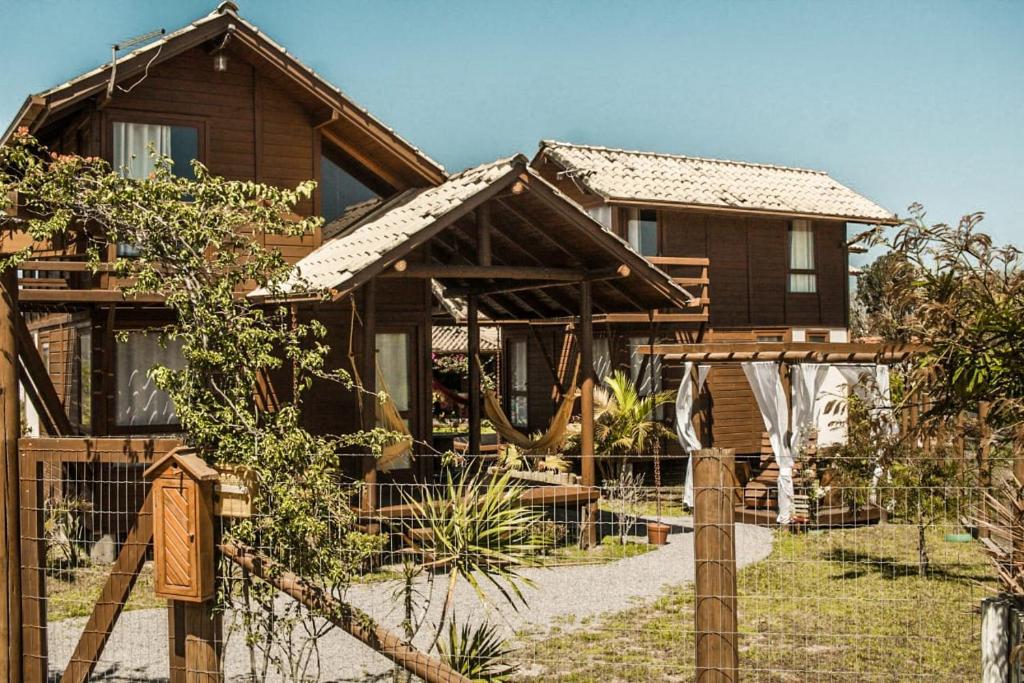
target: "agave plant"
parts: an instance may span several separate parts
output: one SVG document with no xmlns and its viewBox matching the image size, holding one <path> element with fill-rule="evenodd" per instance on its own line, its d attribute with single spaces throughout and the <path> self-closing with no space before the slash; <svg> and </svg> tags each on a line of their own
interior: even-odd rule
<svg viewBox="0 0 1024 683">
<path fill-rule="evenodd" d="M 518 603 L 525 604 L 521 587 L 533 585 L 521 572 L 522 568 L 539 564 L 539 556 L 546 543 L 538 531 L 543 511 L 520 505 L 520 499 L 525 487 L 513 483 L 509 473 L 482 482 L 475 476 L 462 472 L 456 480 L 449 471 L 442 495 L 438 496 L 428 487 L 423 487 L 423 500 L 418 500 L 407 493 L 406 500 L 412 510 L 412 522 L 430 533 L 424 535 L 422 549 L 428 560 L 423 567 L 428 570 L 447 570 L 449 574 L 448 586 L 431 650 L 440 638 L 459 577 L 471 585 L 482 603 L 489 604 L 481 581 L 491 584 L 512 607 L 518 609 Z"/>
<path fill-rule="evenodd" d="M 489 683 L 501 683 L 510 679 L 519 670 L 510 660 L 513 650 L 506 645 L 506 640 L 499 635 L 496 627 L 485 622 L 473 627 L 467 623 L 457 626 L 454 617 L 448 626 L 447 643 L 440 648 L 442 661 L 459 673 L 474 681 L 485 681 Z"/>
<path fill-rule="evenodd" d="M 654 416 L 658 407 L 674 402 L 672 392 L 658 392 L 642 395 L 624 371 L 616 371 L 605 379 L 605 387 L 595 390 L 595 452 L 605 457 L 599 461 L 605 480 L 615 480 L 626 455 L 640 455 L 652 452 L 658 448 L 662 437 L 672 433 Z"/>
</svg>

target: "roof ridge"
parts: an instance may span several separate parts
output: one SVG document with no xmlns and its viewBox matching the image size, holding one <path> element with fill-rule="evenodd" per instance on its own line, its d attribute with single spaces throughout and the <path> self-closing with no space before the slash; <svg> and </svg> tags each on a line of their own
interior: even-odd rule
<svg viewBox="0 0 1024 683">
<path fill-rule="evenodd" d="M 589 144 L 581 144 L 552 140 L 541 140 L 540 145 L 541 150 L 547 147 L 565 147 L 652 157 L 706 162 L 720 164 L 728 164 L 747 167 L 800 172 L 828 176 L 828 172 L 823 170 L 777 164 L 696 156 L 682 154 L 628 149 Z"/>
</svg>

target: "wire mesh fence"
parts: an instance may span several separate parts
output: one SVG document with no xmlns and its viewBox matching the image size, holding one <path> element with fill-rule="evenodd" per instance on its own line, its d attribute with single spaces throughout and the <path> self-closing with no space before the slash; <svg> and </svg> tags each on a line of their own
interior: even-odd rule
<svg viewBox="0 0 1024 683">
<path fill-rule="evenodd" d="M 303 680 L 348 681 L 440 680 L 452 670 L 474 679 L 520 681 L 668 681 L 701 680 L 802 681 L 978 680 L 982 670 L 980 603 L 1000 589 L 982 539 L 1003 523 L 983 495 L 996 484 L 980 483 L 972 455 L 967 463 L 950 461 L 949 477 L 911 482 L 894 465 L 875 479 L 795 477 L 796 517 L 784 527 L 777 523 L 770 467 L 741 456 L 712 487 L 697 480 L 694 494 L 699 513 L 703 494 L 710 489 L 720 500 L 711 540 L 684 500 L 685 457 L 660 456 L 661 485 L 656 487 L 651 457 L 603 462 L 597 489 L 582 486 L 574 459 L 540 468 L 541 459 L 525 459 L 522 471 L 505 472 L 472 457 L 460 465 L 421 467 L 380 476 L 376 509 L 359 509 L 361 483 L 340 477 L 338 484 L 351 494 L 351 516 L 323 515 L 342 552 L 351 552 L 350 573 L 317 577 L 294 575 L 301 550 L 271 546 L 259 531 L 272 500 L 215 517 L 217 596 L 206 606 L 157 598 L 155 562 L 170 562 L 187 577 L 188 556 L 156 556 L 148 537 L 153 526 L 142 471 L 174 441 L 77 440 L 30 439 L 23 448 L 23 571 L 28 641 L 27 654 L 54 679 L 120 681 L 176 680 L 172 667 L 208 668 L 209 680 Z M 698 641 L 708 624 L 736 648 L 736 670 L 698 670 Z M 701 572 L 717 572 L 734 561 L 732 580 L 697 595 Z M 1010 475 L 996 457 L 989 476 L 997 483 Z M 711 622 L 696 623 L 699 603 L 706 598 Z M 919 472 L 945 456 L 907 463 Z M 187 640 L 208 650 L 187 656 L 182 644 Z M 240 489 L 228 487 L 219 496 L 236 496 Z M 843 463 L 830 462 L 825 470 L 840 471 Z"/>
</svg>

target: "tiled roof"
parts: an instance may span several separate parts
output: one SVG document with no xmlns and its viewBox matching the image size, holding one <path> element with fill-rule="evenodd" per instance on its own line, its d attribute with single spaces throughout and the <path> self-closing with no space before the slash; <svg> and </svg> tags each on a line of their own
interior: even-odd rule
<svg viewBox="0 0 1024 683">
<path fill-rule="evenodd" d="M 433 326 L 432 331 L 432 351 L 439 353 L 466 353 L 468 349 L 468 329 L 463 326 Z M 497 352 L 499 348 L 498 328 L 493 327 L 480 326 L 480 352 Z"/>
<path fill-rule="evenodd" d="M 865 222 L 894 222 L 893 214 L 832 178 L 825 172 L 789 167 L 625 150 L 542 140 L 539 154 L 564 168 L 568 176 L 588 190 L 607 199 L 774 212 L 790 215 L 825 216 Z"/>
<path fill-rule="evenodd" d="M 522 168 L 527 161 L 522 156 L 503 159 L 473 168 L 453 176 L 437 187 L 410 190 L 400 194 L 379 207 L 378 211 L 369 211 L 363 217 L 296 263 L 296 275 L 285 287 L 285 292 L 298 291 L 300 287 L 315 290 L 340 289 L 360 271 L 377 262 L 421 231 L 429 227 L 446 214 L 509 173 Z M 255 297 L 264 292 L 254 292 Z"/>
</svg>

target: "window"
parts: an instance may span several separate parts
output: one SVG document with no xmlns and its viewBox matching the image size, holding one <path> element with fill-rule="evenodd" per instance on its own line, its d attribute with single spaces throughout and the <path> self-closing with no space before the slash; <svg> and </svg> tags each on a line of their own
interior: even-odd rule
<svg viewBox="0 0 1024 683">
<path fill-rule="evenodd" d="M 377 388 L 386 391 L 400 412 L 408 411 L 410 406 L 409 336 L 407 333 L 380 333 L 376 335 L 377 355 L 377 362 L 385 386 Z"/>
<path fill-rule="evenodd" d="M 758 334 L 756 337 L 756 341 L 759 343 L 776 343 L 784 341 L 784 335 L 780 334 Z"/>
<path fill-rule="evenodd" d="M 89 433 L 91 426 L 92 389 L 92 330 L 88 325 L 77 328 L 75 357 L 78 365 L 78 423 L 85 433 Z"/>
<path fill-rule="evenodd" d="M 371 190 L 328 157 L 321 155 L 321 176 L 320 181 L 321 203 L 321 212 L 325 221 L 329 222 L 341 216 L 348 207 L 378 196 Z"/>
<path fill-rule="evenodd" d="M 639 254 L 645 256 L 654 256 L 658 255 L 657 211 L 645 209 L 630 209 L 628 217 L 628 241 L 631 247 Z"/>
<path fill-rule="evenodd" d="M 828 343 L 829 339 L 829 333 L 826 331 L 809 331 L 806 335 L 807 342 L 812 343 Z"/>
<path fill-rule="evenodd" d="M 176 425 L 178 421 L 172 401 L 166 393 L 157 388 L 148 371 L 157 365 L 179 370 L 185 366 L 180 340 L 171 340 L 166 347 L 161 344 L 159 333 L 151 331 L 130 333 L 124 342 L 119 342 L 116 349 L 116 425 L 121 426 L 157 426 Z"/>
<path fill-rule="evenodd" d="M 528 425 L 528 397 L 527 390 L 528 364 L 527 339 L 515 339 L 509 341 L 510 381 L 509 401 L 510 405 L 510 418 L 513 424 L 520 427 Z"/>
<path fill-rule="evenodd" d="M 611 358 L 609 342 L 608 338 L 595 338 L 593 342 L 593 365 L 594 371 L 598 385 L 603 384 L 606 377 L 611 374 Z"/>
<path fill-rule="evenodd" d="M 650 347 L 649 339 L 644 337 L 633 337 L 629 339 L 630 349 L 630 378 L 636 387 L 639 394 L 643 396 L 662 391 L 662 357 L 641 353 L 641 351 Z M 665 412 L 665 406 L 659 406 L 655 412 L 655 416 L 659 419 L 663 419 Z"/>
<path fill-rule="evenodd" d="M 199 158 L 199 129 L 193 126 L 162 125 L 139 123 L 113 122 L 113 167 L 126 177 L 137 179 L 145 179 L 155 168 L 155 163 L 150 150 L 150 144 L 158 155 L 170 157 L 173 162 L 173 172 L 180 177 L 195 178 L 191 162 Z"/>
<path fill-rule="evenodd" d="M 790 224 L 789 235 L 790 250 L 789 263 L 789 293 L 816 293 L 816 281 L 814 251 L 814 234 L 810 222 L 806 220 L 795 220 Z"/>
<path fill-rule="evenodd" d="M 586 209 L 587 213 L 595 220 L 601 224 L 606 229 L 611 229 L 612 223 L 612 207 L 608 205 L 599 205 Z"/>
<path fill-rule="evenodd" d="M 199 159 L 199 129 L 192 126 L 178 126 L 139 123 L 113 122 L 113 168 L 126 177 L 136 179 L 146 179 L 157 167 L 150 148 L 159 155 L 170 157 L 173 162 L 172 171 L 180 177 L 194 179 L 194 172 L 191 165 L 192 160 Z M 132 257 L 138 255 L 138 247 L 127 244 L 117 244 L 117 257 Z"/>
</svg>

